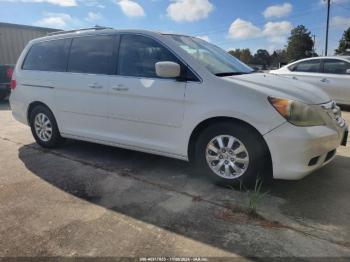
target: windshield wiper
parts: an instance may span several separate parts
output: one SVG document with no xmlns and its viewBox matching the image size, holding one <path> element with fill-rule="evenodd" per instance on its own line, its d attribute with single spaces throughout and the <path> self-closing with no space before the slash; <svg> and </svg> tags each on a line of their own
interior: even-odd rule
<svg viewBox="0 0 350 262">
<path fill-rule="evenodd" d="M 249 74 L 249 72 L 222 72 L 224 73 L 220 73 L 214 74 L 219 77 L 232 76 L 238 75 Z"/>
</svg>

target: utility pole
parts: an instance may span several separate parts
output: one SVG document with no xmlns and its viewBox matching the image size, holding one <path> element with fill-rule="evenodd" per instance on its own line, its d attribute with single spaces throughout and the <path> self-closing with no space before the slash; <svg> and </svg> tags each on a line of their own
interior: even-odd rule
<svg viewBox="0 0 350 262">
<path fill-rule="evenodd" d="M 329 26 L 330 10 L 331 0 L 326 0 L 327 2 L 327 18 L 326 33 L 325 48 L 325 56 L 329 55 L 328 54 L 328 42 L 329 30 Z"/>
<path fill-rule="evenodd" d="M 316 55 L 315 54 L 315 52 L 316 48 L 315 50 L 316 40 L 316 35 L 314 34 L 312 35 L 313 39 L 313 52 L 312 56 Z"/>
</svg>

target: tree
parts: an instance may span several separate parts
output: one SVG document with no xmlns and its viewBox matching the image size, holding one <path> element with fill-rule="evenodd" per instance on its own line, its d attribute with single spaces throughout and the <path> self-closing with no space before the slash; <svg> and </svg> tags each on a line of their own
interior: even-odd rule
<svg viewBox="0 0 350 262">
<path fill-rule="evenodd" d="M 267 50 L 263 49 L 258 49 L 255 55 L 254 54 L 254 59 L 253 63 L 257 65 L 262 65 L 264 70 L 265 69 L 271 64 L 271 59 L 270 55 Z"/>
<path fill-rule="evenodd" d="M 230 50 L 229 53 L 237 58 L 243 62 L 247 64 L 251 64 L 253 60 L 253 57 L 249 49 L 247 48 L 245 49 L 240 49 Z"/>
<path fill-rule="evenodd" d="M 339 47 L 335 51 L 336 54 L 350 54 L 350 27 L 345 31 L 344 31 L 343 35 L 340 41 L 339 42 Z"/>
<path fill-rule="evenodd" d="M 273 54 L 271 56 L 271 65 L 276 68 L 279 68 L 280 66 L 288 63 L 287 54 L 286 50 L 275 50 Z"/>
<path fill-rule="evenodd" d="M 287 57 L 289 61 L 289 62 L 313 56 L 313 47 L 314 43 L 312 39 L 311 34 L 305 26 L 301 25 L 300 25 L 291 30 L 291 35 L 288 39 L 287 50 Z"/>
</svg>

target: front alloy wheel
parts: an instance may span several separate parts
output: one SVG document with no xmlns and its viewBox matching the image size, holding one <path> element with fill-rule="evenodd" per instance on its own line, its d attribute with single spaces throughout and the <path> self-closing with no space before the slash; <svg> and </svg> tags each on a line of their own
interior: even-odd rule
<svg viewBox="0 0 350 262">
<path fill-rule="evenodd" d="M 213 172 L 217 175 L 225 179 L 236 179 L 243 175 L 248 168 L 249 164 L 249 155 L 247 150 L 244 144 L 237 138 L 233 136 L 229 135 L 218 135 L 208 143 L 206 150 L 206 160 L 208 165 Z"/>
<path fill-rule="evenodd" d="M 211 125 L 202 131 L 196 141 L 194 151 L 194 163 L 201 174 L 205 174 L 208 178 L 214 181 L 214 183 L 222 185 L 237 185 L 238 183 L 242 185 L 250 186 L 255 184 L 257 177 L 263 178 L 264 167 L 268 165 L 268 152 L 263 140 L 259 133 L 247 124 L 231 121 L 233 122 L 221 122 Z"/>
</svg>

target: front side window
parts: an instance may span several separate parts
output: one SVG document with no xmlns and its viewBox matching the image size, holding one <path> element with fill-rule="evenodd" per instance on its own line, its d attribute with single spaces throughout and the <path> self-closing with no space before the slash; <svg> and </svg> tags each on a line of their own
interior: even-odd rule
<svg viewBox="0 0 350 262">
<path fill-rule="evenodd" d="M 72 43 L 70 52 L 68 68 L 68 72 L 82 73 L 97 74 L 113 74 L 113 56 L 114 40 L 113 36 L 100 35 L 98 36 L 91 36 L 75 38 Z"/>
<path fill-rule="evenodd" d="M 298 72 L 318 73 L 320 72 L 320 61 L 322 61 L 318 59 L 314 59 L 312 60 L 304 61 L 293 65 L 290 67 L 289 68 L 291 71 Z"/>
<path fill-rule="evenodd" d="M 218 47 L 209 43 L 198 38 L 191 37 L 187 36 L 175 35 L 165 35 L 172 39 L 176 45 L 182 49 L 203 65 L 207 69 L 212 73 L 218 76 L 222 76 L 243 74 L 252 73 L 253 69 L 248 66 L 225 51 Z"/>
<path fill-rule="evenodd" d="M 22 69 L 27 70 L 49 71 L 60 72 L 65 72 L 67 63 L 67 56 L 70 40 L 60 39 L 62 40 L 55 40 L 37 43 L 31 47 L 23 64 Z"/>
<path fill-rule="evenodd" d="M 347 70 L 349 70 L 350 68 L 350 63 L 348 63 L 348 62 L 336 59 L 325 59 L 324 62 L 324 73 L 335 74 L 347 74 Z"/>
<path fill-rule="evenodd" d="M 152 39 L 144 36 L 138 35 L 122 35 L 119 50 L 118 71 L 118 75 L 151 78 L 157 78 L 155 67 L 155 63 L 163 61 L 169 61 L 179 63 L 179 60 L 167 49 L 159 43 Z"/>
</svg>

